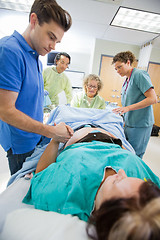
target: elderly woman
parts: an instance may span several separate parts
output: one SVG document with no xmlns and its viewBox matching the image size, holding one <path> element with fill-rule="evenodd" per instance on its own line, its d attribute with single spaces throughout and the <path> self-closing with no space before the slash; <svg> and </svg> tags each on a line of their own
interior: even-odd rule
<svg viewBox="0 0 160 240">
<path fill-rule="evenodd" d="M 75 95 L 72 100 L 71 102 L 71 106 L 74 107 L 86 108 L 90 108 L 105 109 L 106 105 L 105 104 L 105 100 L 97 94 L 102 87 L 102 82 L 98 75 L 93 74 L 89 74 L 84 80 L 83 82 L 84 92 L 81 92 Z"/>
</svg>

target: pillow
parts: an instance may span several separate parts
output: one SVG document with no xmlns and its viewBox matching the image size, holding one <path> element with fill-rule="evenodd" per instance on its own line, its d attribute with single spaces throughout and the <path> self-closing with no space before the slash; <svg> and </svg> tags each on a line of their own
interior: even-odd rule
<svg viewBox="0 0 160 240">
<path fill-rule="evenodd" d="M 91 239 L 87 236 L 86 229 L 87 223 L 83 221 L 79 220 L 79 218 L 75 216 L 69 215 L 65 215 L 54 212 L 49 212 L 41 210 L 24 208 L 25 209 L 19 209 L 12 212 L 8 214 L 0 237 L 1 240 L 6 240 L 10 239 L 15 240 L 28 240 L 32 239 L 37 240 L 75 240 L 87 240 Z"/>
</svg>

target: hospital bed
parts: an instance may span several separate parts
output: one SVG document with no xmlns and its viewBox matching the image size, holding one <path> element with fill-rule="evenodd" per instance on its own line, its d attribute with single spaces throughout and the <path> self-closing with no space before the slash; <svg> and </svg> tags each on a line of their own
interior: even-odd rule
<svg viewBox="0 0 160 240">
<path fill-rule="evenodd" d="M 21 170 L 20 170 L 10 178 L 7 189 L 0 194 L 0 240 L 27 240 L 31 239 L 38 240 L 44 239 L 49 240 L 62 240 L 70 240 L 74 239 L 79 240 L 88 240 L 89 238 L 86 233 L 86 227 L 87 223 L 78 219 L 78 217 L 69 215 L 65 215 L 53 212 L 48 212 L 41 210 L 34 209 L 33 206 L 22 203 L 22 200 L 28 191 L 30 184 L 30 180 L 25 175 L 35 170 L 38 161 L 40 157 L 50 140 L 49 138 L 43 137 L 42 141 L 36 148 L 31 157 L 27 158 Z M 134 151 L 130 144 L 126 140 L 123 129 L 123 118 L 120 116 L 113 113 L 111 109 L 102 110 L 96 109 L 74 108 L 68 106 L 62 105 L 53 110 L 50 115 L 47 124 L 54 125 L 55 122 L 57 124 L 63 121 L 74 129 L 75 131 L 87 124 L 97 127 L 101 127 L 122 140 L 124 147 L 128 150 L 134 153 Z M 60 144 L 59 153 L 63 147 L 63 144 Z M 94 226 L 92 230 L 94 232 Z"/>
</svg>

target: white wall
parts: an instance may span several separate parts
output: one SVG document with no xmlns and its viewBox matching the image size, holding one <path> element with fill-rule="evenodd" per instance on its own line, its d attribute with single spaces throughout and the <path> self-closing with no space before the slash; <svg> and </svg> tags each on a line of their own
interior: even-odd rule
<svg viewBox="0 0 160 240">
<path fill-rule="evenodd" d="M 108 41 L 100 39 L 96 39 L 95 44 L 94 52 L 93 57 L 92 68 L 92 72 L 96 74 L 99 74 L 100 65 L 101 59 L 101 55 L 108 55 L 113 56 L 117 54 L 118 52 L 125 51 L 129 50 L 129 51 L 133 52 L 137 60 L 139 56 L 140 46 L 132 45 L 127 44 L 118 42 Z M 150 61 L 160 63 L 160 49 L 156 48 L 154 48 L 154 44 L 152 50 L 151 54 Z"/>
<path fill-rule="evenodd" d="M 82 52 L 80 53 L 75 51 L 75 52 L 66 51 L 64 48 L 63 50 L 61 49 L 57 50 L 56 48 L 57 51 L 64 51 L 68 53 L 71 57 L 71 63 L 69 67 L 69 70 L 85 72 L 85 74 L 89 74 L 90 65 L 91 59 L 91 55 L 90 53 Z M 41 60 L 43 64 L 43 65 L 44 70 L 47 66 L 48 68 L 47 63 L 47 56 L 43 56 L 45 57 L 40 57 L 40 61 Z"/>
<path fill-rule="evenodd" d="M 117 54 L 118 52 L 125 51 L 129 50 L 134 53 L 136 58 L 138 58 L 139 54 L 140 47 L 138 46 L 130 45 L 128 44 L 115 42 L 103 40 L 101 39 L 96 39 L 95 47 L 94 51 L 94 55 L 92 67 L 92 72 L 96 74 L 100 73 L 99 72 L 101 57 L 102 54 L 105 55 L 113 56 Z"/>
<path fill-rule="evenodd" d="M 152 52 L 151 51 L 150 61 L 153 62 L 160 63 L 160 49 L 154 47 L 154 43 L 153 45 Z"/>
<path fill-rule="evenodd" d="M 56 51 L 64 51 L 70 54 L 72 59 L 71 62 L 70 69 L 72 70 L 85 72 L 87 74 L 89 73 L 90 65 L 91 52 L 93 52 L 93 46 L 94 40 L 90 38 L 86 39 L 80 37 L 80 36 L 76 35 L 76 39 L 69 31 L 65 33 L 61 43 L 56 45 Z M 29 14 L 27 13 L 15 11 L 0 9 L 0 38 L 11 35 L 12 34 L 14 30 L 16 30 L 21 34 L 23 33 L 27 26 L 29 22 Z M 47 56 L 40 58 L 43 64 L 44 68 L 47 66 Z"/>
<path fill-rule="evenodd" d="M 23 33 L 29 22 L 29 18 L 27 13 L 17 11 L 13 11 L 9 10 L 0 9 L 0 38 L 7 36 L 12 34 L 14 30 L 16 30 L 21 34 Z"/>
</svg>

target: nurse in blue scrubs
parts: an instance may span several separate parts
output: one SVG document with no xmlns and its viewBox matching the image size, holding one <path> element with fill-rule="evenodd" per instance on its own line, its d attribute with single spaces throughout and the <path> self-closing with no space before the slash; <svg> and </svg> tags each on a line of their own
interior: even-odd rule
<svg viewBox="0 0 160 240">
<path fill-rule="evenodd" d="M 115 69 L 120 76 L 122 77 L 126 76 L 126 79 L 123 84 L 121 94 L 121 99 L 122 107 L 117 108 L 113 110 L 113 112 L 124 116 L 125 126 L 125 133 L 126 137 L 129 142 L 133 147 L 137 155 L 142 158 L 145 152 L 151 133 L 154 122 L 154 117 L 152 105 L 156 103 L 157 99 L 156 94 L 149 75 L 146 71 L 135 68 L 132 67 L 132 63 L 135 61 L 135 57 L 133 53 L 129 51 L 121 52 L 114 56 L 112 64 L 114 64 Z"/>
</svg>

